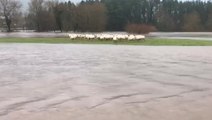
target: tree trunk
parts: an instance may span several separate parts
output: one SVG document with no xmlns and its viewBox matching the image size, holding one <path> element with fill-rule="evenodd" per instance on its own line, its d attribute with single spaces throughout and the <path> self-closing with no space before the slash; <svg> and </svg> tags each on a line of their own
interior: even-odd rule
<svg viewBox="0 0 212 120">
<path fill-rule="evenodd" d="M 5 15 L 5 20 L 7 27 L 7 32 L 11 32 L 11 20 L 6 16 Z"/>
</svg>

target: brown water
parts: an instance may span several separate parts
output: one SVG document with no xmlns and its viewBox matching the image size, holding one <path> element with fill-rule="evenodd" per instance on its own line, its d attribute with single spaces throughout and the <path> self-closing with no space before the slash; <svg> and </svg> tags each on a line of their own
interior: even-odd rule
<svg viewBox="0 0 212 120">
<path fill-rule="evenodd" d="M 65 45 L 35 44 L 0 44 L 0 120 L 122 120 L 208 120 L 212 120 L 212 47 L 173 47 L 127 46 L 105 45 Z"/>
</svg>

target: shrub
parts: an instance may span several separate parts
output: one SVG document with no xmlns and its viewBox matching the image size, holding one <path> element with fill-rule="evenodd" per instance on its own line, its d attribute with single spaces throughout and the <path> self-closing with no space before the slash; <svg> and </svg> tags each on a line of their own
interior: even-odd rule
<svg viewBox="0 0 212 120">
<path fill-rule="evenodd" d="M 140 34 L 147 34 L 151 32 L 156 31 L 156 28 L 154 26 L 145 24 L 129 24 L 125 27 L 125 31 L 129 33 Z"/>
</svg>

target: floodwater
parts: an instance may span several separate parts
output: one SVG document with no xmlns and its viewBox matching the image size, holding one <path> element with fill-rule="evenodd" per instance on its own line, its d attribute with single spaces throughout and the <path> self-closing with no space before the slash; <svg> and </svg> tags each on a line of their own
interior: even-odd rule
<svg viewBox="0 0 212 120">
<path fill-rule="evenodd" d="M 182 39 L 199 40 L 212 40 L 212 32 L 154 32 L 147 35 L 145 36 L 150 37 L 160 38 L 175 39 Z M 36 32 L 32 32 L 28 31 L 30 32 L 19 32 L 5 33 L 1 33 L 0 31 L 0 38 L 31 38 L 36 37 L 34 38 L 40 37 L 44 38 L 53 37 L 68 37 L 68 33 L 52 32 L 40 32 L 42 33 Z M 105 32 L 103 33 L 112 34 L 127 34 L 124 32 Z"/>
<path fill-rule="evenodd" d="M 196 40 L 210 40 L 208 41 L 212 40 L 212 32 L 155 32 L 151 33 L 147 36 L 150 37 L 162 38 L 171 39 L 181 39 Z"/>
<path fill-rule="evenodd" d="M 68 34 L 67 33 L 53 32 L 18 32 L 4 33 L 0 32 L 0 38 L 47 38 L 62 37 L 68 37 Z"/>
<path fill-rule="evenodd" d="M 162 46 L 158 47 L 144 46 L 104 45 L 77 45 L 23 44 L 0 44 L 0 120 L 212 120 L 212 47 L 173 47 Z"/>
</svg>

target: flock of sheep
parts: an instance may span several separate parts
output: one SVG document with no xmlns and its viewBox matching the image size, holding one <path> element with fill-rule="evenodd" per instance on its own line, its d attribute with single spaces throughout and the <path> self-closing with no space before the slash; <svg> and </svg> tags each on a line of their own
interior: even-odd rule
<svg viewBox="0 0 212 120">
<path fill-rule="evenodd" d="M 144 35 L 140 35 L 126 34 L 109 34 L 103 33 L 105 34 L 101 33 L 103 34 L 87 34 L 77 33 L 79 34 L 75 33 L 71 33 L 73 34 L 68 34 L 70 39 L 74 40 L 75 39 L 79 39 L 77 38 L 92 40 L 92 39 L 107 40 L 111 40 L 115 41 L 120 40 L 127 40 L 131 41 L 136 40 L 144 40 L 145 38 L 145 36 Z"/>
</svg>

